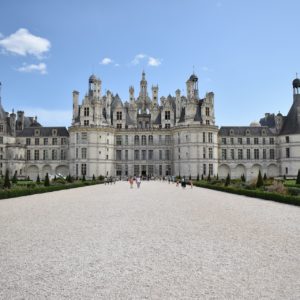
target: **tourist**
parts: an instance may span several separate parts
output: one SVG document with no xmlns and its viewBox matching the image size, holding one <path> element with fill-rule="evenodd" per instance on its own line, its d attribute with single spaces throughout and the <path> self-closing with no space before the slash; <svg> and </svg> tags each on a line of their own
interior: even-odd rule
<svg viewBox="0 0 300 300">
<path fill-rule="evenodd" d="M 193 181 L 191 179 L 190 181 L 189 184 L 190 182 L 190 187 L 193 188 Z"/>
<path fill-rule="evenodd" d="M 133 186 L 133 178 L 131 177 L 129 179 L 130 187 L 132 190 Z"/>
<path fill-rule="evenodd" d="M 137 188 L 140 188 L 141 181 L 141 177 L 139 176 L 136 178 Z"/>
<path fill-rule="evenodd" d="M 184 176 L 181 181 L 181 185 L 183 189 L 184 188 L 186 187 L 186 181 Z"/>
</svg>

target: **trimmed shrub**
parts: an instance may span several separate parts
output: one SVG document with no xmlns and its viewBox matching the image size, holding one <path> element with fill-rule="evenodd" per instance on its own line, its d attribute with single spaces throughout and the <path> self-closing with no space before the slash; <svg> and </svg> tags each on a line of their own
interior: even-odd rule
<svg viewBox="0 0 300 300">
<path fill-rule="evenodd" d="M 263 180 L 266 181 L 267 180 L 267 176 L 265 172 L 264 175 Z"/>
<path fill-rule="evenodd" d="M 3 187 L 4 188 L 10 189 L 11 185 L 9 178 L 9 171 L 10 170 L 6 169 L 5 177 Z"/>
<path fill-rule="evenodd" d="M 83 182 L 86 181 L 85 174 L 84 176 L 83 174 L 82 179 Z"/>
<path fill-rule="evenodd" d="M 40 184 L 41 181 L 40 180 L 39 174 L 38 174 L 36 182 L 38 184 Z"/>
<path fill-rule="evenodd" d="M 44 186 L 47 186 L 45 187 L 50 186 L 50 182 L 48 173 L 47 172 L 44 180 Z"/>
<path fill-rule="evenodd" d="M 104 176 L 102 175 L 101 174 L 98 178 L 98 180 L 103 181 L 104 181 Z"/>
<path fill-rule="evenodd" d="M 197 179 L 195 180 L 199 181 L 200 179 L 199 172 L 197 175 Z"/>
<path fill-rule="evenodd" d="M 241 181 L 244 182 L 246 181 L 245 175 L 243 173 L 241 176 Z"/>
<path fill-rule="evenodd" d="M 226 187 L 230 185 L 231 179 L 229 173 L 228 174 L 225 181 L 225 185 Z"/>
<path fill-rule="evenodd" d="M 297 179 L 296 180 L 296 184 L 300 184 L 300 170 L 298 170 Z"/>
<path fill-rule="evenodd" d="M 202 173 L 201 178 L 201 180 L 204 180 L 204 175 Z"/>
<path fill-rule="evenodd" d="M 210 182 L 211 181 L 210 172 L 207 178 L 207 181 Z"/>
<path fill-rule="evenodd" d="M 17 171 L 15 171 L 14 176 L 12 178 L 12 183 L 15 184 L 16 184 L 18 180 L 17 179 Z"/>
<path fill-rule="evenodd" d="M 94 174 L 93 173 L 92 181 L 95 181 L 96 179 Z"/>
<path fill-rule="evenodd" d="M 217 173 L 216 179 L 218 182 L 219 178 L 218 175 Z"/>
<path fill-rule="evenodd" d="M 256 187 L 259 188 L 263 186 L 264 184 L 262 176 L 260 171 L 259 169 L 258 179 L 257 177 Z"/>
</svg>

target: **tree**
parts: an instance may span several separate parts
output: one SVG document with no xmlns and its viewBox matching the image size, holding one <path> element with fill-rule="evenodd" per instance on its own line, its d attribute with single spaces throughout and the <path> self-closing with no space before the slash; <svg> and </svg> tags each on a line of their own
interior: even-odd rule
<svg viewBox="0 0 300 300">
<path fill-rule="evenodd" d="M 9 171 L 10 170 L 6 169 L 5 177 L 4 181 L 3 188 L 8 188 L 8 190 L 11 186 L 11 184 L 9 178 Z"/>
<path fill-rule="evenodd" d="M 94 173 L 92 179 L 94 182 L 96 179 Z"/>
<path fill-rule="evenodd" d="M 17 171 L 15 171 L 14 176 L 12 178 L 12 183 L 16 184 L 17 182 Z"/>
<path fill-rule="evenodd" d="M 82 181 L 86 181 L 85 175 L 82 176 Z"/>
<path fill-rule="evenodd" d="M 228 174 L 225 181 L 225 186 L 229 186 L 231 181 L 231 179 L 229 173 Z"/>
<path fill-rule="evenodd" d="M 201 180 L 204 180 L 204 175 L 202 173 L 201 178 Z"/>
<path fill-rule="evenodd" d="M 47 172 L 44 180 L 44 186 L 50 186 L 49 176 Z"/>
<path fill-rule="evenodd" d="M 300 168 L 298 171 L 297 179 L 296 180 L 296 184 L 300 184 Z"/>
<path fill-rule="evenodd" d="M 219 180 L 218 174 L 217 173 L 216 180 Z"/>
<path fill-rule="evenodd" d="M 209 172 L 207 179 L 208 183 L 209 182 L 211 181 L 211 177 Z"/>
<path fill-rule="evenodd" d="M 199 173 L 197 175 L 197 181 L 199 181 L 200 180 Z"/>
<path fill-rule="evenodd" d="M 263 179 L 260 171 L 259 170 L 258 179 L 257 177 L 256 187 L 259 188 L 264 185 Z"/>
<path fill-rule="evenodd" d="M 246 181 L 245 176 L 243 173 L 241 176 L 241 181 L 244 182 Z"/>
<path fill-rule="evenodd" d="M 40 183 L 40 179 L 39 174 L 38 174 L 36 182 L 37 183 L 39 184 Z"/>
<path fill-rule="evenodd" d="M 267 180 L 267 176 L 265 172 L 264 175 L 263 180 L 266 181 Z"/>
</svg>

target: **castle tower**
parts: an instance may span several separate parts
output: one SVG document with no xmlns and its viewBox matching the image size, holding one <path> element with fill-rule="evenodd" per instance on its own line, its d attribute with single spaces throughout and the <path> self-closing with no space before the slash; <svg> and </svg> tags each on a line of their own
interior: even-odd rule
<svg viewBox="0 0 300 300">
<path fill-rule="evenodd" d="M 157 104 L 158 102 L 158 92 L 159 88 L 157 84 L 156 86 L 152 86 L 152 101 Z"/>
<path fill-rule="evenodd" d="M 142 76 L 142 80 L 140 82 L 140 92 L 139 96 L 144 99 L 148 98 L 147 97 L 147 82 L 145 78 L 145 73 L 143 70 Z"/>
<path fill-rule="evenodd" d="M 129 88 L 129 98 L 130 102 L 133 102 L 134 100 L 134 88 L 135 87 L 131 86 Z"/>
<path fill-rule="evenodd" d="M 188 100 L 193 99 L 197 99 L 199 98 L 198 87 L 198 77 L 194 74 L 192 74 L 189 79 L 188 79 L 186 83 L 187 95 Z"/>
<path fill-rule="evenodd" d="M 89 78 L 89 96 L 94 97 L 97 99 L 100 99 L 101 97 L 101 80 L 96 78 L 96 76 L 95 75 L 91 75 Z"/>
</svg>

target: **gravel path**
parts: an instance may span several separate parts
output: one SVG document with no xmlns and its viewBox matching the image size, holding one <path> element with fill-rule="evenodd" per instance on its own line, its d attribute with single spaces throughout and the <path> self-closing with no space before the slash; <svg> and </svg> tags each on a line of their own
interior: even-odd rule
<svg viewBox="0 0 300 300">
<path fill-rule="evenodd" d="M 228 299 L 300 299 L 300 211 L 298 207 L 197 188 L 183 190 L 175 185 L 161 182 L 143 182 L 141 189 L 129 189 L 128 183 L 121 182 L 111 186 L 100 185 L 0 201 L 0 299 Z"/>
</svg>

